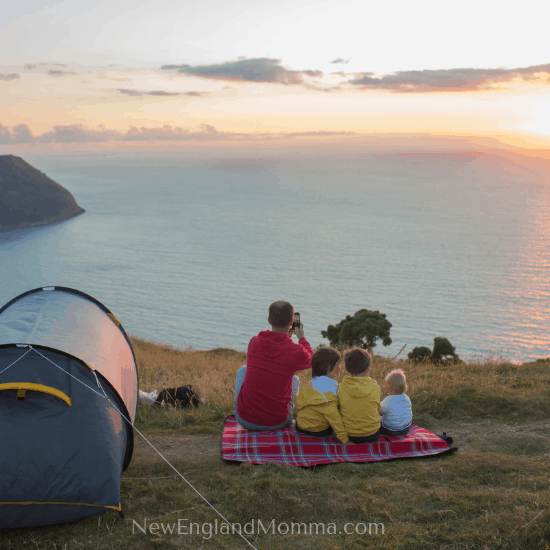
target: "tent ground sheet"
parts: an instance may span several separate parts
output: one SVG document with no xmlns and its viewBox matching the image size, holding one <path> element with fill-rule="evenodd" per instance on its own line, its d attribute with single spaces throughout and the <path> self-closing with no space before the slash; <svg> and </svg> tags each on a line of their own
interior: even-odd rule
<svg viewBox="0 0 550 550">
<path fill-rule="evenodd" d="M 229 461 L 246 462 L 257 464 L 272 462 L 284 465 L 307 467 L 323 464 L 346 462 L 366 462 L 437 455 L 456 451 L 445 439 L 413 423 L 408 434 L 401 436 L 381 436 L 377 442 L 344 446 L 340 444 L 336 437 L 317 438 L 298 433 L 293 425 L 281 430 L 261 432 L 252 432 L 241 427 L 236 421 L 234 416 L 228 416 L 225 421 L 222 439 L 222 458 Z"/>
</svg>

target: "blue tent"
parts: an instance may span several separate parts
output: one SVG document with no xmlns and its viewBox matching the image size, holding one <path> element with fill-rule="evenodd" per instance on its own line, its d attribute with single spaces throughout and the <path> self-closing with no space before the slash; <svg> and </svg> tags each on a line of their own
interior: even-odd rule
<svg viewBox="0 0 550 550">
<path fill-rule="evenodd" d="M 130 341 L 116 317 L 102 304 L 87 294 L 63 286 L 34 289 L 19 296 L 0 309 L 0 528 L 10 528 L 54 524 L 80 519 L 111 509 L 120 511 L 120 475 L 129 465 L 133 449 L 133 429 L 120 413 L 133 423 L 137 407 L 138 385 L 137 365 Z"/>
</svg>

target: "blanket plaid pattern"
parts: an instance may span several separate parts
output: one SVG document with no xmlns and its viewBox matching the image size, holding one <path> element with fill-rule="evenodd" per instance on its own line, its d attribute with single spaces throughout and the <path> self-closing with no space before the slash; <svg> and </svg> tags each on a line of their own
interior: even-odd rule
<svg viewBox="0 0 550 550">
<path fill-rule="evenodd" d="M 228 416 L 225 422 L 222 439 L 222 458 L 226 460 L 261 464 L 271 462 L 280 464 L 306 467 L 323 464 L 343 462 L 367 462 L 412 457 L 429 456 L 453 451 L 448 443 L 433 433 L 413 423 L 409 433 L 403 436 L 381 436 L 377 442 L 358 445 L 342 446 L 336 437 L 317 438 L 297 433 L 293 426 L 277 431 L 251 432 L 241 427 L 236 421 L 234 416 Z"/>
</svg>

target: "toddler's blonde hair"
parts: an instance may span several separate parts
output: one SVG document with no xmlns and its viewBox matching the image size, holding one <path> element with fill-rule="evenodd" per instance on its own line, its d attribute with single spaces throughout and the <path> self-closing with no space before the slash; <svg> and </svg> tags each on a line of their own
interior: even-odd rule
<svg viewBox="0 0 550 550">
<path fill-rule="evenodd" d="M 404 371 L 401 369 L 394 369 L 385 377 L 385 381 L 390 384 L 393 391 L 397 394 L 404 394 L 408 388 L 406 381 L 406 377 Z"/>
</svg>

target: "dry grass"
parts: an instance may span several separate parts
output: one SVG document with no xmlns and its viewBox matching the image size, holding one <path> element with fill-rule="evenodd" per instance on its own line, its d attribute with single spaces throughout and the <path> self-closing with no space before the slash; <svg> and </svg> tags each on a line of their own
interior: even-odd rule
<svg viewBox="0 0 550 550">
<path fill-rule="evenodd" d="M 191 384 L 196 392 L 209 404 L 213 404 L 219 407 L 232 407 L 234 399 L 234 382 L 237 370 L 246 362 L 246 354 L 230 350 L 195 351 L 191 349 L 182 351 L 165 345 L 160 345 L 152 342 L 131 338 L 138 364 L 140 390 L 150 391 L 167 387 L 176 387 Z"/>
<path fill-rule="evenodd" d="M 401 368 L 405 371 L 409 388 L 407 392 L 412 401 L 415 420 L 429 428 L 435 420 L 448 419 L 467 421 L 491 418 L 513 421 L 537 421 L 550 417 L 550 360 L 520 365 L 496 361 L 435 365 L 431 362 L 415 363 L 408 360 L 394 361 L 375 355 L 369 372 L 382 388 L 382 397 L 385 397 L 384 378 L 391 369 Z M 233 411 L 235 375 L 240 366 L 246 363 L 246 353 L 223 349 L 204 351 L 175 349 L 171 347 L 133 338 L 133 343 L 139 367 L 140 389 L 147 391 L 190 384 L 205 401 L 198 411 L 181 411 L 167 410 L 155 413 L 141 409 L 139 419 L 150 428 L 165 429 L 187 429 L 191 432 L 210 432 L 219 428 L 222 419 Z M 311 380 L 310 371 L 297 373 L 303 386 Z M 342 368 L 341 378 L 346 376 Z"/>
</svg>

